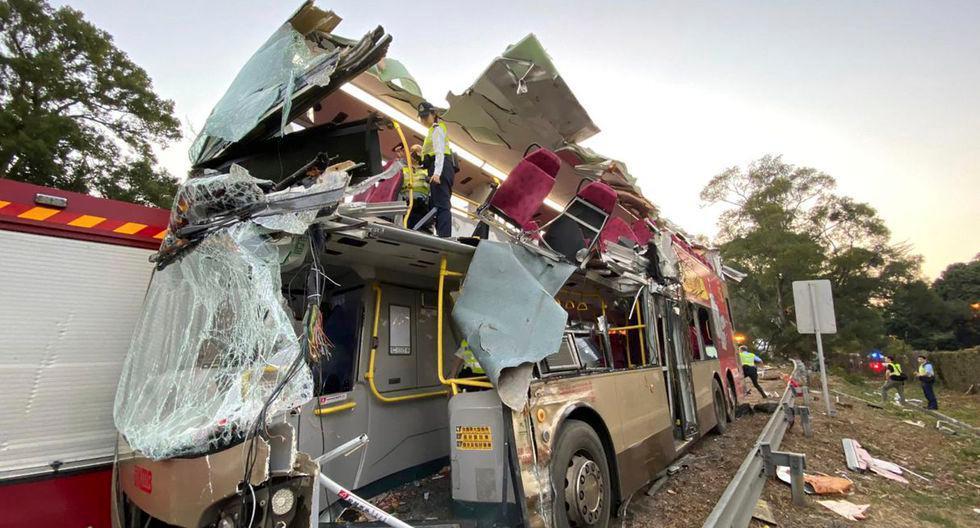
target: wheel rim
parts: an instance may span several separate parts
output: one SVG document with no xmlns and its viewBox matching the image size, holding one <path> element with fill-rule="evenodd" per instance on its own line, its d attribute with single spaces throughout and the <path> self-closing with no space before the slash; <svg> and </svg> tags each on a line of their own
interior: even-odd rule
<svg viewBox="0 0 980 528">
<path fill-rule="evenodd" d="M 604 502 L 603 491 L 604 480 L 599 467 L 588 455 L 576 454 L 570 461 L 566 472 L 565 491 L 565 500 L 568 519 L 572 526 L 590 526 L 595 525 L 599 522 Z"/>
</svg>

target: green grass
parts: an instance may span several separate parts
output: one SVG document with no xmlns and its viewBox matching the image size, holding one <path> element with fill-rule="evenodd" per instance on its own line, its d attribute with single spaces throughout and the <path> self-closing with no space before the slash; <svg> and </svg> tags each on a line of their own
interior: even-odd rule
<svg viewBox="0 0 980 528">
<path fill-rule="evenodd" d="M 918 519 L 936 524 L 945 528 L 958 528 L 958 525 L 954 522 L 936 513 L 930 512 L 921 512 L 916 515 Z"/>
</svg>

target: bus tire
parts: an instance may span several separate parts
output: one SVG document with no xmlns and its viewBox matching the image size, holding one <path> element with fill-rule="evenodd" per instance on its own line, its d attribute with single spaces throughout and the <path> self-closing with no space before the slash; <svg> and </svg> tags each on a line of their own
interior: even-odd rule
<svg viewBox="0 0 980 528">
<path fill-rule="evenodd" d="M 728 410 L 728 421 L 732 423 L 735 419 L 735 409 L 738 404 L 738 400 L 736 387 L 733 376 L 729 375 L 728 380 L 728 388 L 730 395 L 731 404 Z"/>
<path fill-rule="evenodd" d="M 716 425 L 712 430 L 712 432 L 718 435 L 724 434 L 728 428 L 725 398 L 722 390 L 716 379 L 713 383 L 713 404 L 716 421 Z"/>
<path fill-rule="evenodd" d="M 555 492 L 554 507 L 556 526 L 560 528 L 606 528 L 609 524 L 613 503 L 611 477 L 605 449 L 597 433 L 585 422 L 569 419 L 562 427 L 556 440 L 551 462 L 551 477 Z"/>
</svg>

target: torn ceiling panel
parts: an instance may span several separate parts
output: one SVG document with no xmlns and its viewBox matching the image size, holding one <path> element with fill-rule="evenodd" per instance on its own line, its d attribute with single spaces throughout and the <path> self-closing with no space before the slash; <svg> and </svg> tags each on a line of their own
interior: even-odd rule
<svg viewBox="0 0 980 528">
<path fill-rule="evenodd" d="M 263 44 L 242 68 L 222 98 L 216 105 L 190 150 L 190 157 L 194 167 L 213 167 L 254 143 L 283 133 L 286 125 L 345 82 L 369 68 L 384 56 L 391 39 L 380 26 L 356 42 L 330 34 L 341 19 L 331 12 L 318 9 L 309 0 Z"/>
<path fill-rule="evenodd" d="M 567 312 L 553 298 L 575 270 L 574 266 L 545 257 L 521 245 L 484 240 L 478 245 L 452 313 L 452 318 L 490 378 L 503 402 L 514 410 L 521 410 L 526 402 L 533 365 L 559 348 L 567 319 Z"/>
</svg>

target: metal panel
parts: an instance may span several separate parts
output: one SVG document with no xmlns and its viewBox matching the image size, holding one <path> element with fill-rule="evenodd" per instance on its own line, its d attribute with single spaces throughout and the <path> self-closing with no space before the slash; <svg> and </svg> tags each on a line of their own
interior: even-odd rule
<svg viewBox="0 0 980 528">
<path fill-rule="evenodd" d="M 779 403 L 779 409 L 771 416 L 752 449 L 751 449 L 704 524 L 702 528 L 740 528 L 749 526 L 753 510 L 766 482 L 765 463 L 762 446 L 767 445 L 773 450 L 778 449 L 785 433 L 791 422 L 788 413 L 784 410 L 793 403 L 793 390 L 788 384 Z M 795 359 L 793 377 L 798 378 L 805 374 L 803 364 Z"/>
<path fill-rule="evenodd" d="M 46 472 L 56 459 L 68 466 L 113 455 L 115 432 L 112 416 L 113 401 L 120 371 L 153 266 L 148 262 L 149 250 L 14 232 L 0 231 L 0 329 L 0 377 L 5 385 L 0 405 L 0 477 Z"/>
</svg>

